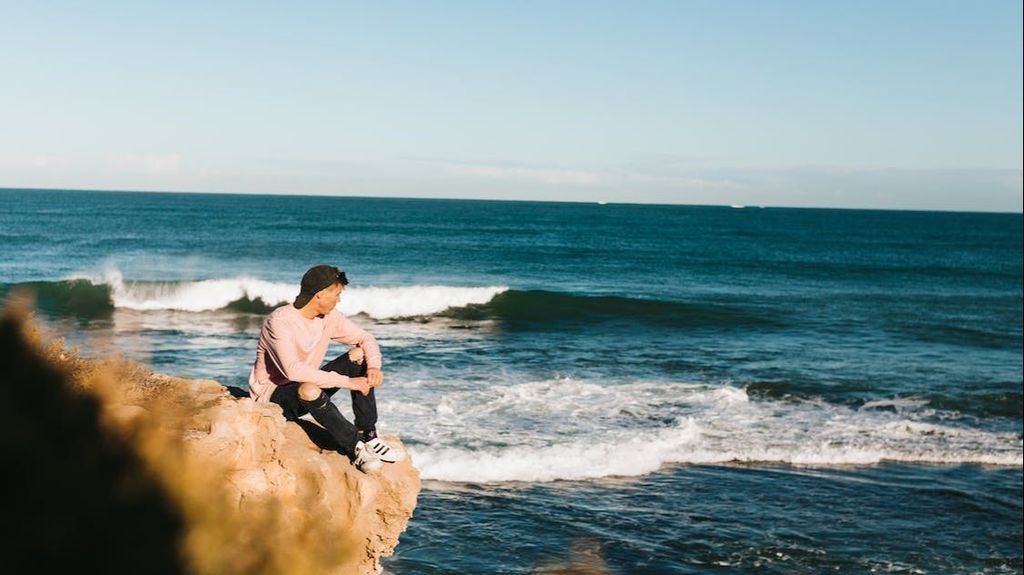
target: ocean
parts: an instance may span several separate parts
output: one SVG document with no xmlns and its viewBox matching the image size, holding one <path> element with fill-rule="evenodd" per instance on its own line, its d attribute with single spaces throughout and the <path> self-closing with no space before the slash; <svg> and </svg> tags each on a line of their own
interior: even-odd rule
<svg viewBox="0 0 1024 575">
<path fill-rule="evenodd" d="M 323 197 L 19 190 L 0 190 L 0 295 L 27 288 L 35 292 L 39 320 L 52 332 L 91 354 L 118 353 L 146 363 L 158 372 L 245 387 L 262 318 L 271 309 L 294 298 L 302 272 L 315 263 L 338 265 L 352 281 L 338 307 L 379 339 L 384 355 L 386 384 L 379 391 L 380 431 L 402 436 L 425 480 L 418 507 L 386 574 L 526 574 L 569 561 L 574 552 L 598 555 L 612 573 L 1022 573 L 1022 544 L 1022 215 L 1007 214 Z"/>
</svg>

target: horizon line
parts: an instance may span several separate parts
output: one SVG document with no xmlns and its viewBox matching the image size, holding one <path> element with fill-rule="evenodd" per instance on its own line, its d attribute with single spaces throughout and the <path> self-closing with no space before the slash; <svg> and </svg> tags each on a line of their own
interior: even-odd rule
<svg viewBox="0 0 1024 575">
<path fill-rule="evenodd" d="M 842 207 L 834 206 L 792 205 L 758 205 L 679 203 L 639 202 L 604 200 L 548 200 L 526 199 L 414 196 L 389 196 L 355 195 L 323 193 L 263 193 L 220 191 L 180 190 L 109 189 L 93 188 L 10 187 L 0 185 L 0 192 L 17 191 L 81 192 L 92 193 L 188 194 L 205 195 L 244 196 L 294 197 L 299 198 L 341 198 L 385 200 L 389 199 L 400 200 L 480 201 L 491 202 L 546 203 L 618 205 L 697 207 L 714 207 L 736 209 L 787 209 L 904 212 L 1024 215 L 1024 211 L 964 210 L 913 208 Z"/>
</svg>

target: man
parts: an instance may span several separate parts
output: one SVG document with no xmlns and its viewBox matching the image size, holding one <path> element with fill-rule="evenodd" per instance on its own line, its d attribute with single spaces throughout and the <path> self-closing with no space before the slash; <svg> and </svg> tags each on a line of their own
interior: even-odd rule
<svg viewBox="0 0 1024 575">
<path fill-rule="evenodd" d="M 281 406 L 285 417 L 291 422 L 308 413 L 329 432 L 357 468 L 364 472 L 372 472 L 382 467 L 382 462 L 393 463 L 403 458 L 403 454 L 377 437 L 375 426 L 377 417 L 374 389 L 383 383 L 380 349 L 374 337 L 360 328 L 335 308 L 348 281 L 344 273 L 334 266 L 318 265 L 309 269 L 302 278 L 300 292 L 293 303 L 277 308 L 264 320 L 257 348 L 256 360 L 249 377 L 250 396 L 257 402 L 272 402 Z M 355 425 L 344 417 L 330 399 L 340 388 L 350 388 Z M 353 350 L 320 367 L 331 341 L 354 346 Z"/>
</svg>

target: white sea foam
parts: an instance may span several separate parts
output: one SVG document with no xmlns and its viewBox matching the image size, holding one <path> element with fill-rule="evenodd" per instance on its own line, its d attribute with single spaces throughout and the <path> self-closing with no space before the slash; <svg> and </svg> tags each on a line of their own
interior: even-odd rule
<svg viewBox="0 0 1024 575">
<path fill-rule="evenodd" d="M 424 479 L 470 482 L 544 481 L 644 475 L 672 463 L 778 463 L 805 466 L 865 465 L 888 461 L 946 464 L 970 463 L 1006 466 L 1024 466 L 1024 448 L 1020 435 L 920 421 L 930 410 L 915 414 L 909 404 L 898 414 L 887 410 L 859 410 L 820 401 L 752 401 L 743 390 L 729 385 L 711 386 L 661 382 L 620 384 L 565 378 L 538 382 L 500 382 L 484 388 L 477 382 L 414 382 L 393 384 L 391 398 L 381 401 L 382 424 L 405 438 Z"/>
<path fill-rule="evenodd" d="M 170 310 L 198 312 L 222 309 L 232 302 L 244 298 L 254 300 L 258 298 L 271 307 L 292 301 L 298 293 L 298 284 L 273 282 L 245 277 L 175 282 L 127 282 L 117 268 L 109 267 L 99 276 L 80 276 L 71 279 L 87 279 L 95 284 L 105 284 L 111 288 L 113 303 L 116 308 L 146 311 L 157 310 Z M 418 316 L 436 314 L 449 308 L 485 303 L 509 288 L 502 286 L 475 287 L 433 286 L 408 286 L 404 287 L 347 287 L 337 309 L 348 315 L 365 314 L 377 319 Z"/>
<path fill-rule="evenodd" d="M 860 408 L 861 410 L 890 408 L 890 409 L 898 411 L 904 410 L 909 408 L 912 409 L 927 405 L 930 400 L 911 398 L 896 398 L 868 401 L 863 404 Z"/>
<path fill-rule="evenodd" d="M 432 315 L 450 308 L 461 307 L 473 304 L 485 304 L 499 294 L 508 290 L 508 286 L 468 287 L 440 286 L 410 286 L 406 287 L 353 287 L 345 290 L 338 308 L 344 313 L 350 315 L 362 313 L 378 319 Z"/>
</svg>

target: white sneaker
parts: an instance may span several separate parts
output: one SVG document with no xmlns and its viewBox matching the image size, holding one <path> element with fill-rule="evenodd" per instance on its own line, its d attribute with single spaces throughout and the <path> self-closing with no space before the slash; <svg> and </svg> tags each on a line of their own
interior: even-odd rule
<svg viewBox="0 0 1024 575">
<path fill-rule="evenodd" d="M 375 437 L 364 444 L 380 461 L 387 463 L 394 463 L 403 460 L 405 456 L 404 451 L 392 447 L 378 437 Z"/>
<path fill-rule="evenodd" d="M 383 468 L 383 463 L 368 446 L 361 441 L 358 441 L 355 447 L 355 457 L 352 462 L 356 468 L 365 473 L 371 473 Z"/>
</svg>

